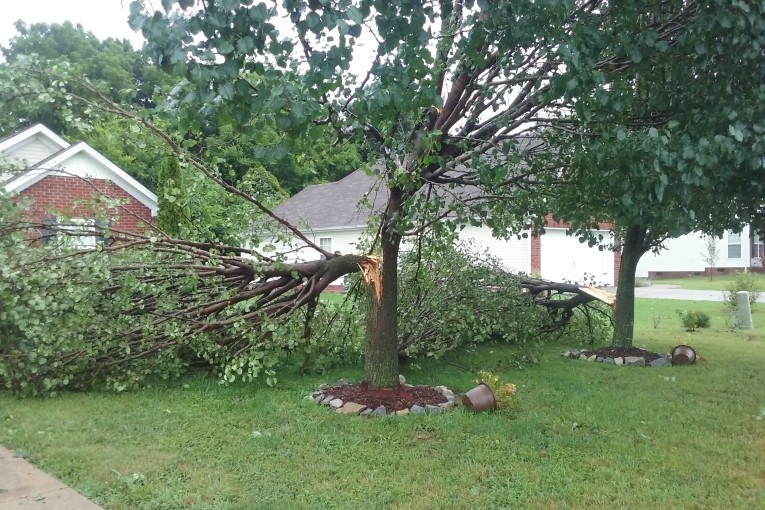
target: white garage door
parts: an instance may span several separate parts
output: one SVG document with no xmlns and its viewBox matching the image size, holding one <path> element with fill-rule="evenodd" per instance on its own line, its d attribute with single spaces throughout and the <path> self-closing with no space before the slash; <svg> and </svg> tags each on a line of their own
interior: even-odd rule
<svg viewBox="0 0 765 510">
<path fill-rule="evenodd" d="M 527 237 L 519 239 L 515 236 L 508 240 L 499 239 L 492 237 L 490 228 L 468 226 L 459 233 L 460 240 L 474 244 L 473 248 L 478 251 L 488 250 L 491 254 L 499 259 L 507 270 L 514 272 L 530 273 L 530 239 L 527 232 Z"/>
<path fill-rule="evenodd" d="M 562 282 L 567 281 L 574 283 L 591 283 L 593 278 L 597 285 L 614 285 L 614 252 L 607 250 L 600 251 L 597 246 L 589 247 L 587 243 L 580 243 L 578 237 L 566 235 L 566 229 L 547 228 L 545 233 L 541 237 L 541 276 L 545 279 Z M 600 231 L 606 243 L 611 241 L 611 234 L 607 231 Z"/>
</svg>

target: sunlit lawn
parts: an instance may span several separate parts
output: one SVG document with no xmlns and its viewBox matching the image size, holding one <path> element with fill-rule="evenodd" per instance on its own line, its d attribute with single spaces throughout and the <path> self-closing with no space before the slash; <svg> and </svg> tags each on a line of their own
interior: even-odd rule
<svg viewBox="0 0 765 510">
<path fill-rule="evenodd" d="M 685 289 L 700 290 L 718 290 L 722 291 L 727 290 L 730 285 L 736 278 L 736 274 L 715 274 L 711 280 L 709 276 L 694 276 L 682 278 L 670 279 L 656 279 L 651 282 L 655 285 L 658 284 L 664 284 L 677 285 L 681 288 Z M 757 273 L 753 273 L 759 289 L 765 289 L 765 274 Z"/>
<path fill-rule="evenodd" d="M 360 367 L 347 367 L 325 375 L 303 376 L 288 373 L 274 390 L 260 384 L 222 386 L 201 376 L 121 395 L 96 392 L 25 400 L 0 395 L 0 443 L 29 455 L 32 461 L 110 509 L 375 509 L 510 508 L 527 509 L 765 508 L 765 335 L 761 332 L 729 331 L 720 303 L 638 300 L 637 343 L 664 353 L 680 342 L 690 342 L 706 360 L 693 367 L 629 368 L 562 359 L 559 351 L 578 344 L 567 339 L 543 348 L 540 363 L 521 370 L 511 367 L 515 348 L 496 346 L 404 367 L 402 372 L 414 383 L 445 384 L 463 392 L 472 386 L 472 374 L 458 367 L 493 369 L 520 386 L 521 407 L 515 414 L 470 414 L 461 409 L 442 416 L 425 415 L 380 419 L 341 416 L 307 402 L 303 396 L 322 381 L 360 377 Z M 682 331 L 675 309 L 705 310 L 712 318 L 712 328 L 691 334 Z"/>
</svg>

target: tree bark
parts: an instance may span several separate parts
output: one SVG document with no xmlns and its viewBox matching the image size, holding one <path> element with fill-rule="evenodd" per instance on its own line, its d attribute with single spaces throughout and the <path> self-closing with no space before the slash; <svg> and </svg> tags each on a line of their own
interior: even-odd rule
<svg viewBox="0 0 765 510">
<path fill-rule="evenodd" d="M 399 367 L 397 325 L 397 304 L 398 256 L 400 237 L 393 239 L 382 239 L 382 265 L 375 269 L 381 272 L 378 278 L 367 279 L 367 318 L 364 377 L 369 386 L 380 388 L 393 387 L 399 384 Z"/>
<path fill-rule="evenodd" d="M 367 318 L 364 378 L 371 387 L 382 388 L 399 386 L 399 367 L 397 325 L 398 285 L 398 259 L 401 237 L 393 223 L 394 216 L 400 212 L 403 201 L 401 189 L 394 187 L 390 189 L 390 196 L 384 216 L 381 232 L 382 263 L 375 268 L 382 273 L 372 278 L 365 274 L 365 281 L 367 285 Z M 362 273 L 366 268 L 362 267 Z"/>
<path fill-rule="evenodd" d="M 612 347 L 627 347 L 632 346 L 634 330 L 635 278 L 638 263 L 643 254 L 648 251 L 646 239 L 647 233 L 646 227 L 638 225 L 631 225 L 627 228 L 622 246 L 621 263 L 617 287 L 616 309 L 614 315 L 614 330 L 612 340 Z"/>
</svg>

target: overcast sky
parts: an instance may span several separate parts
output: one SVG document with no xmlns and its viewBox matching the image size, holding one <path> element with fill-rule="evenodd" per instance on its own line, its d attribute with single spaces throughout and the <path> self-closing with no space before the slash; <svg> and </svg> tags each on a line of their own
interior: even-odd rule
<svg viewBox="0 0 765 510">
<path fill-rule="evenodd" d="M 97 38 L 101 40 L 111 37 L 130 40 L 135 48 L 140 48 L 143 40 L 141 36 L 130 29 L 127 23 L 130 0 L 0 0 L 0 45 L 7 46 L 8 40 L 16 34 L 14 23 L 20 19 L 28 25 L 41 22 L 50 23 L 62 23 L 68 20 L 75 24 L 81 24 L 85 30 L 93 33 Z"/>
</svg>

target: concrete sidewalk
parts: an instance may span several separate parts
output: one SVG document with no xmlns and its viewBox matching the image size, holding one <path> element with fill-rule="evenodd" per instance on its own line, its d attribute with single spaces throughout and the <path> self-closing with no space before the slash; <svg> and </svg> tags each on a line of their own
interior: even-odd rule
<svg viewBox="0 0 765 510">
<path fill-rule="evenodd" d="M 16 457 L 14 453 L 0 445 L 0 510 L 103 510 L 103 508 L 95 504 L 58 480 L 36 468 L 24 459 Z"/>
</svg>

